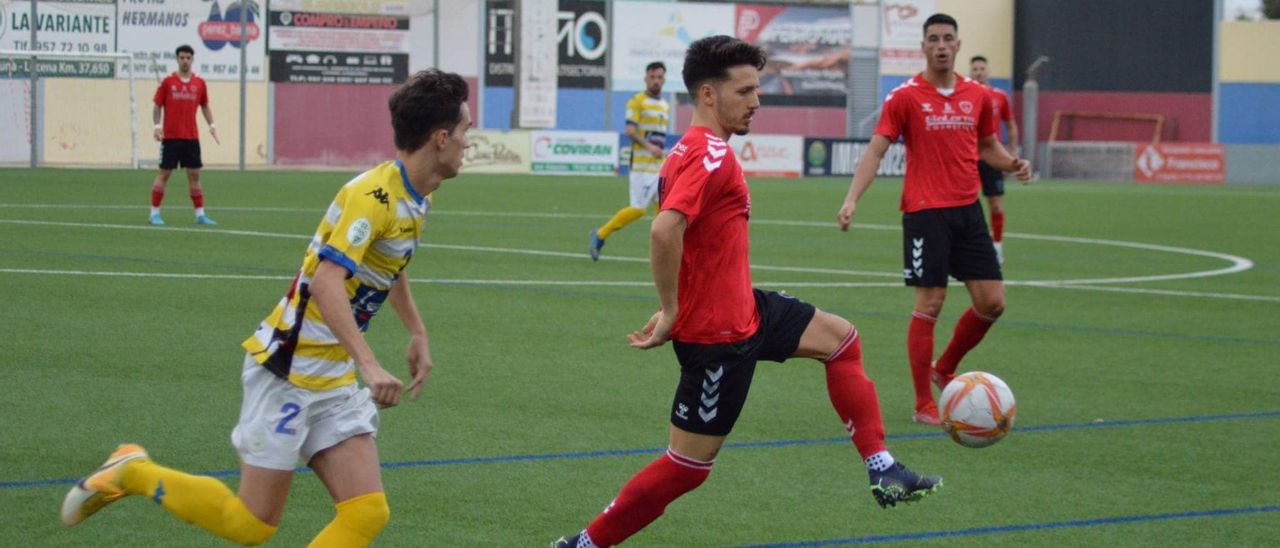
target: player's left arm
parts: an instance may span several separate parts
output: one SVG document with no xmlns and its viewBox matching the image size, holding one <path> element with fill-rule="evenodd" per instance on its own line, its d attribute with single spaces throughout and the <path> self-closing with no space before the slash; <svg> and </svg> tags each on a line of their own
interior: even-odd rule
<svg viewBox="0 0 1280 548">
<path fill-rule="evenodd" d="M 211 136 L 213 137 L 216 143 L 220 144 L 220 140 L 218 136 L 211 108 L 209 104 L 207 93 L 207 87 L 202 92 L 200 105 L 202 114 L 208 125 Z"/>
<path fill-rule="evenodd" d="M 427 377 L 434 365 L 431 357 L 427 332 L 411 293 L 408 273 L 402 272 L 392 286 L 389 295 L 390 302 L 410 335 L 406 355 L 412 380 L 407 388 L 411 400 L 417 400 Z"/>
<path fill-rule="evenodd" d="M 994 132 L 979 138 L 979 148 L 980 158 L 989 165 L 1006 172 L 1014 172 L 1019 181 L 1029 181 L 1031 174 L 1031 169 L 1029 161 L 1013 156 L 999 141 Z"/>
</svg>

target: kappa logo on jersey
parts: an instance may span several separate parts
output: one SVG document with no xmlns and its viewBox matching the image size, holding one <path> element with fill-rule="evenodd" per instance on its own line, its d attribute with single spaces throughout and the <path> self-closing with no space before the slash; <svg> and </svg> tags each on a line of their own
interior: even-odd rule
<svg viewBox="0 0 1280 548">
<path fill-rule="evenodd" d="M 708 135 L 707 146 L 707 155 L 703 159 L 704 168 L 709 172 L 713 172 L 722 165 L 724 156 L 728 153 L 728 144 L 717 138 Z"/>
<path fill-rule="evenodd" d="M 382 204 L 389 207 L 389 196 L 387 192 L 380 187 L 375 187 L 373 190 L 365 194 L 372 196 Z"/>
</svg>

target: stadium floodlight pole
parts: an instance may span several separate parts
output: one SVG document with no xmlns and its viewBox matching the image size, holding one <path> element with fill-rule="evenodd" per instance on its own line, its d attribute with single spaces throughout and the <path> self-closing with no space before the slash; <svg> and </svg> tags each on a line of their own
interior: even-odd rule
<svg viewBox="0 0 1280 548">
<path fill-rule="evenodd" d="M 246 129 L 245 131 L 246 115 L 247 60 L 247 12 L 249 8 L 246 2 L 241 2 L 239 10 L 240 23 L 239 38 L 240 59 L 239 80 L 239 170 L 244 171 L 246 167 L 245 151 Z"/>
<path fill-rule="evenodd" d="M 440 52 L 440 46 L 441 42 L 440 37 L 440 0 L 433 0 L 432 16 L 433 22 L 433 67 L 439 69 L 441 57 Z"/>
<path fill-rule="evenodd" d="M 1210 143 L 1219 143 L 1220 108 L 1221 92 L 1220 80 L 1221 38 L 1223 15 L 1223 0 L 1215 0 L 1214 5 L 1213 28 L 1212 36 L 1213 44 L 1212 61 L 1211 108 L 1211 122 L 1210 126 L 1211 134 Z"/>
<path fill-rule="evenodd" d="M 1023 146 L 1024 156 L 1036 168 L 1039 164 L 1036 152 L 1037 133 L 1038 97 L 1038 84 L 1036 80 L 1036 74 L 1041 66 L 1050 61 L 1049 57 L 1041 55 L 1037 58 L 1027 70 L 1022 92 L 1023 108 Z"/>
<path fill-rule="evenodd" d="M 486 70 L 487 66 L 486 59 L 486 50 L 488 35 L 484 32 L 478 32 L 478 46 L 477 67 L 478 81 L 476 94 L 477 108 L 475 114 L 475 127 L 480 128 L 486 128 L 484 92 L 487 84 Z M 477 20 L 482 25 L 486 24 L 487 7 L 485 2 L 477 2 Z M 489 19 L 489 35 L 494 33 L 493 22 Z"/>
<path fill-rule="evenodd" d="M 38 152 L 39 140 L 37 135 L 38 129 L 38 75 L 37 64 L 38 58 L 33 55 L 28 66 L 30 89 L 30 118 L 29 129 L 30 151 L 30 168 L 36 168 L 38 163 Z M 31 23 L 30 27 L 30 42 L 28 50 L 34 54 L 38 51 L 37 32 L 38 23 L 37 12 L 37 2 L 32 0 L 30 8 Z"/>
</svg>

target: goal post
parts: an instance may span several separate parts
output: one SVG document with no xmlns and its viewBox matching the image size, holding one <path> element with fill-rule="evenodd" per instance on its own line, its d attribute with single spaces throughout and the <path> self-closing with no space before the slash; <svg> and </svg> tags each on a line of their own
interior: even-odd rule
<svg viewBox="0 0 1280 548">
<path fill-rule="evenodd" d="M 139 166 L 138 115 L 135 77 L 128 53 L 94 53 L 0 50 L 0 144 L 0 165 L 127 165 L 135 168 Z"/>
</svg>

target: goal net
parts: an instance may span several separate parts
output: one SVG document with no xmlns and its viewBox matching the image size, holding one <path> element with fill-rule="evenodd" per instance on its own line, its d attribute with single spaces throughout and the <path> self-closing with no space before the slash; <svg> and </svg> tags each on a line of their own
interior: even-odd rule
<svg viewBox="0 0 1280 548">
<path fill-rule="evenodd" d="M 138 117 L 136 85 L 126 53 L 64 53 L 0 50 L 0 165 L 43 165 L 138 166 Z M 34 93 L 31 76 L 33 69 L 36 75 Z"/>
</svg>

